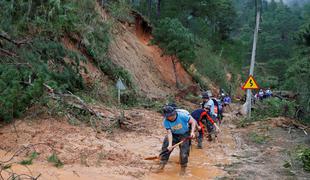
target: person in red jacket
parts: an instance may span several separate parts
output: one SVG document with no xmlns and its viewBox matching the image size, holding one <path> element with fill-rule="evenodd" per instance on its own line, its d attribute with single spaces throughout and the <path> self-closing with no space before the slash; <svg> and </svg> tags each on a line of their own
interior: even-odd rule
<svg viewBox="0 0 310 180">
<path fill-rule="evenodd" d="M 213 130 L 213 126 L 218 130 L 219 130 L 218 126 L 216 124 L 212 118 L 211 118 L 209 113 L 210 109 L 210 107 L 206 105 L 205 104 L 206 108 L 197 109 L 192 112 L 191 115 L 196 121 L 198 126 L 198 134 L 199 132 L 198 139 L 198 143 L 197 148 L 201 149 L 202 147 L 202 143 L 204 131 L 204 128 L 207 127 L 208 133 L 208 138 L 209 140 L 211 138 L 211 134 L 209 138 L 209 133 L 210 135 L 212 130 Z"/>
</svg>

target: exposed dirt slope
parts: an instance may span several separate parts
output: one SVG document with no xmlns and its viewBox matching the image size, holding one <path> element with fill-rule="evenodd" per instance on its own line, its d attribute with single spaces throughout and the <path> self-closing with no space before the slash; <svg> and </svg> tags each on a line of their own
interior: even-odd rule
<svg viewBox="0 0 310 180">
<path fill-rule="evenodd" d="M 134 83 L 135 83 L 140 91 L 150 97 L 164 97 L 170 94 L 175 94 L 176 84 L 175 75 L 173 71 L 173 65 L 170 56 L 163 56 L 161 49 L 154 45 L 148 45 L 150 40 L 150 35 L 145 32 L 144 31 L 141 23 L 136 23 L 134 26 L 124 25 L 118 22 L 113 29 L 113 38 L 109 50 L 109 55 L 112 61 L 129 71 L 133 78 Z M 179 62 L 177 62 L 177 75 L 181 84 L 185 87 L 192 85 L 193 83 L 191 76 L 186 72 Z M 105 12 L 101 10 L 102 17 L 106 18 L 107 16 Z"/>
</svg>

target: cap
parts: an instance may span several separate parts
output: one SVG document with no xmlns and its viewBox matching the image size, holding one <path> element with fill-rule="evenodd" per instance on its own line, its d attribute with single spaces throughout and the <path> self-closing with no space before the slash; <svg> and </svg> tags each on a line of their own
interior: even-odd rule
<svg viewBox="0 0 310 180">
<path fill-rule="evenodd" d="M 202 94 L 202 98 L 205 99 L 209 99 L 209 96 L 207 92 L 203 92 Z"/>
<path fill-rule="evenodd" d="M 163 107 L 163 111 L 165 118 L 172 116 L 176 114 L 175 108 L 171 106 L 167 105 Z"/>
</svg>

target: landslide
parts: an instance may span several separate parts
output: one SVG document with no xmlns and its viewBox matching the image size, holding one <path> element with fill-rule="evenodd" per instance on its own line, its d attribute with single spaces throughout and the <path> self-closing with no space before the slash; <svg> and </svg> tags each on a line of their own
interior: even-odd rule
<svg viewBox="0 0 310 180">
<path fill-rule="evenodd" d="M 170 56 L 164 55 L 161 49 L 155 45 L 150 45 L 151 36 L 150 31 L 151 28 L 140 14 L 134 14 L 135 18 L 135 23 L 131 25 L 127 24 L 117 23 L 113 31 L 113 39 L 109 48 L 109 56 L 113 62 L 119 65 L 130 72 L 137 87 L 142 93 L 150 97 L 164 97 L 170 94 L 177 93 L 175 75 L 173 69 L 172 57 Z M 191 77 L 182 66 L 178 60 L 176 66 L 176 73 L 183 87 L 188 87 L 194 83 Z M 103 9 L 101 12 L 102 17 L 108 17 Z"/>
</svg>

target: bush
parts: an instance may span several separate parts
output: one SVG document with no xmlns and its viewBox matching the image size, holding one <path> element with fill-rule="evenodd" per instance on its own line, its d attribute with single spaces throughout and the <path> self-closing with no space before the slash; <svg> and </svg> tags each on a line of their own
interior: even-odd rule
<svg viewBox="0 0 310 180">
<path fill-rule="evenodd" d="M 304 170 L 310 172 L 310 148 L 306 147 L 302 148 L 300 148 L 297 152 L 297 156 L 300 161 L 302 162 Z"/>
<path fill-rule="evenodd" d="M 109 2 L 108 7 L 108 9 L 113 17 L 123 22 L 134 22 L 134 20 L 132 16 L 130 16 L 131 10 L 131 6 L 128 0 L 118 0 L 115 2 Z"/>
<path fill-rule="evenodd" d="M 64 91 L 68 90 L 73 92 L 77 89 L 84 89 L 83 79 L 79 73 L 79 62 L 81 58 L 72 52 L 64 48 L 60 43 L 40 38 L 35 38 L 31 45 L 26 45 L 16 50 L 19 58 L 24 60 L 24 63 L 19 63 L 19 59 L 15 60 L 17 63 L 5 63 L 12 61 L 10 57 L 3 57 L 3 64 L 0 64 L 0 118 L 6 121 L 10 121 L 13 117 L 19 117 L 29 106 L 33 104 L 35 100 L 40 98 L 43 94 L 43 84 L 45 83 L 49 85 L 57 91 Z M 8 44 L 4 44 L 5 48 L 13 51 L 13 47 Z M 66 57 L 71 57 L 73 61 L 67 62 L 63 59 Z"/>
<path fill-rule="evenodd" d="M 164 48 L 164 53 L 170 55 L 174 55 L 180 59 L 181 63 L 187 67 L 191 64 L 192 64 L 196 56 L 195 53 L 194 49 L 195 47 L 195 43 L 193 34 L 191 34 L 189 30 L 184 27 L 178 19 L 174 19 L 167 18 L 160 20 L 156 26 L 153 33 L 154 37 L 154 42 L 158 44 L 163 50 Z"/>
<path fill-rule="evenodd" d="M 28 159 L 24 160 L 23 160 L 19 163 L 22 165 L 31 165 L 33 160 L 37 158 L 39 154 L 40 153 L 38 153 L 34 151 L 35 152 L 32 152 Z"/>
<path fill-rule="evenodd" d="M 98 66 L 107 61 L 107 52 L 109 41 L 109 26 L 103 22 L 99 14 L 95 11 L 96 5 L 96 1 L 90 0 L 72 0 L 29 1 L 18 0 L 14 1 L 0 1 L 0 6 L 3 11 L 0 11 L 0 33 L 15 40 L 26 39 L 31 39 L 30 43 L 17 46 L 7 41 L 1 41 L 1 47 L 14 55 L 1 56 L 0 71 L 0 120 L 9 121 L 16 117 L 18 117 L 43 95 L 43 82 L 50 86 L 55 90 L 60 92 L 67 91 L 75 92 L 84 88 L 83 80 L 80 74 L 81 69 L 80 62 L 87 60 L 81 53 L 70 51 L 65 48 L 59 40 L 61 37 L 73 34 L 82 39 L 82 44 L 88 51 L 90 55 L 94 57 L 94 61 Z M 129 75 L 117 68 L 117 75 L 125 79 L 129 82 Z"/>
<path fill-rule="evenodd" d="M 132 77 L 131 76 L 129 72 L 123 68 L 114 63 L 110 60 L 105 60 L 107 61 L 101 62 L 99 66 L 101 70 L 113 80 L 116 81 L 119 79 L 117 78 L 121 78 L 128 87 L 133 87 Z"/>
<path fill-rule="evenodd" d="M 196 50 L 197 58 L 196 58 L 194 63 L 197 68 L 198 71 L 201 75 L 209 77 L 211 81 L 225 89 L 228 89 L 226 80 L 226 76 L 224 66 L 221 61 L 221 58 L 212 53 L 209 46 L 205 43 L 204 42 L 204 46 Z"/>
<path fill-rule="evenodd" d="M 277 98 L 270 98 L 266 99 L 262 100 L 264 101 L 259 101 L 254 105 L 254 109 L 251 118 L 253 120 L 262 120 L 269 117 L 285 116 L 290 117 L 294 117 L 294 102 L 292 102 L 285 100 L 281 100 Z"/>
<path fill-rule="evenodd" d="M 47 162 L 53 163 L 55 167 L 60 168 L 61 166 L 62 168 L 64 164 L 59 160 L 58 156 L 54 153 L 50 156 L 49 156 L 47 160 L 49 161 Z"/>
</svg>

